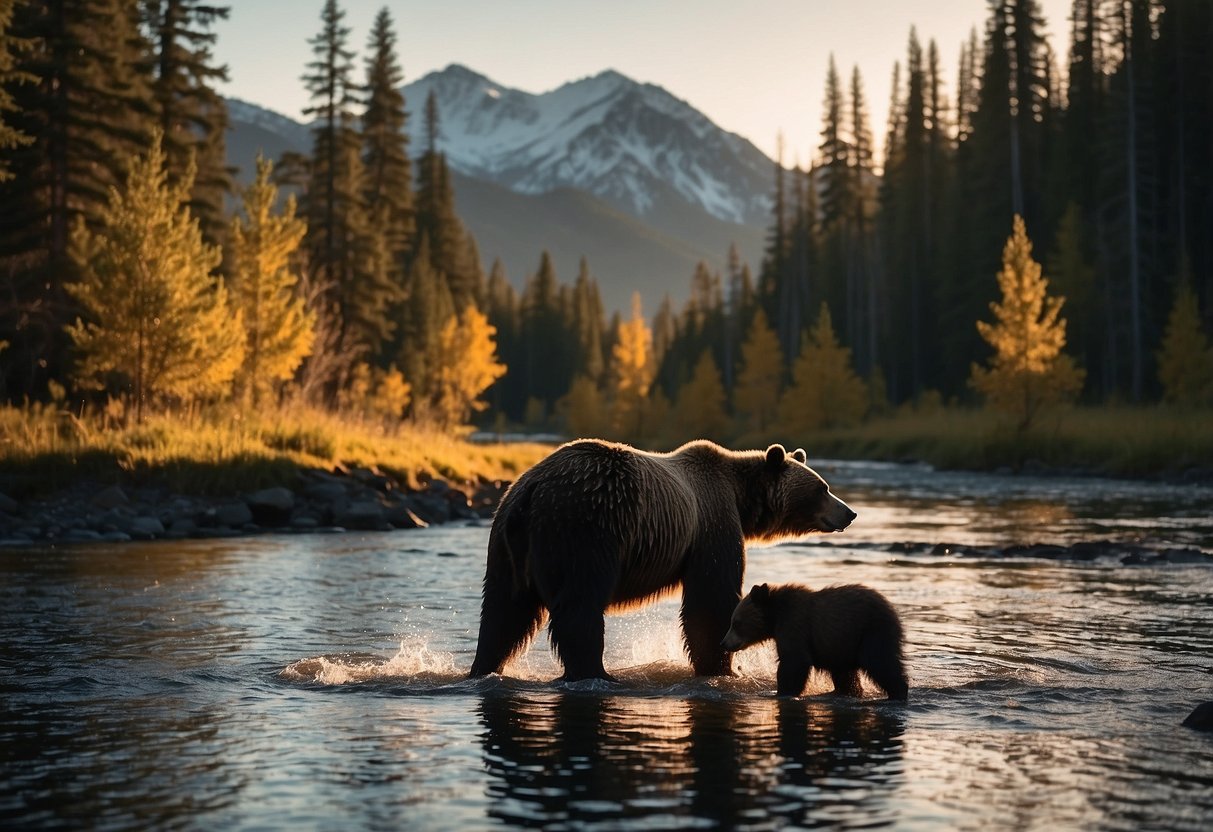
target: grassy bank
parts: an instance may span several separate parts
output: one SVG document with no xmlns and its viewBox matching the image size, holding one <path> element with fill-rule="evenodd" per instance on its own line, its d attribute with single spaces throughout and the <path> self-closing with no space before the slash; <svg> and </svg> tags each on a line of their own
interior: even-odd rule
<svg viewBox="0 0 1213 832">
<path fill-rule="evenodd" d="M 942 407 L 920 410 L 907 409 L 851 428 L 822 431 L 804 438 L 806 448 L 813 457 L 924 461 L 942 468 L 989 470 L 1001 468 L 1041 468 L 1134 477 L 1176 477 L 1188 474 L 1213 475 L 1213 412 L 1119 406 L 1102 408 L 1075 408 L 1049 415 L 1026 432 L 1018 433 L 1004 418 L 989 411 Z"/>
<path fill-rule="evenodd" d="M 310 409 L 272 410 L 239 413 L 231 410 L 153 415 L 140 424 L 119 425 L 99 415 L 82 417 L 50 406 L 0 409 L 0 490 L 14 497 L 52 492 L 85 479 L 102 484 L 157 484 L 181 493 L 200 494 L 236 493 L 276 485 L 290 485 L 301 468 L 375 467 L 402 483 L 416 487 L 431 477 L 457 482 L 512 479 L 550 449 L 538 444 L 474 444 L 444 433 L 407 427 L 388 429 L 381 424 L 345 420 L 329 413 Z"/>
</svg>

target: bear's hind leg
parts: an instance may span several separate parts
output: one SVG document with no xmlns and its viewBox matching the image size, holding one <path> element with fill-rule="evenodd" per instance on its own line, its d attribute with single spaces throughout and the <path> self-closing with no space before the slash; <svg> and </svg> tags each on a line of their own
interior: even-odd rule
<svg viewBox="0 0 1213 832">
<path fill-rule="evenodd" d="M 521 583 L 510 567 L 508 548 L 501 547 L 495 533 L 491 538 L 487 569 L 483 590 L 482 607 L 476 653 L 469 676 L 474 677 L 501 672 L 505 664 L 514 656 L 525 649 L 542 624 L 544 609 L 542 601 L 530 582 Z"/>
<path fill-rule="evenodd" d="M 895 649 L 869 636 L 865 639 L 861 649 L 861 667 L 871 680 L 883 690 L 889 699 L 904 701 L 908 699 L 908 682 L 902 659 Z"/>
</svg>

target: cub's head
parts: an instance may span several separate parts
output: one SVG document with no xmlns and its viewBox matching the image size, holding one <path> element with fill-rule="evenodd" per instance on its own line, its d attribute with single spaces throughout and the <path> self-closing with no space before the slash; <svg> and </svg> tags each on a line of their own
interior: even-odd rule
<svg viewBox="0 0 1213 832">
<path fill-rule="evenodd" d="M 748 595 L 739 602 L 732 615 L 730 628 L 721 642 L 722 649 L 733 652 L 774 637 L 773 626 L 769 613 L 770 588 L 766 583 L 753 586 Z"/>
<path fill-rule="evenodd" d="M 764 529 L 759 530 L 759 538 L 775 540 L 818 532 L 835 532 L 844 530 L 856 517 L 856 513 L 831 493 L 828 485 L 815 471 L 807 466 L 807 456 L 802 448 L 788 454 L 782 445 L 773 444 L 766 451 L 764 463 L 764 476 L 768 484 L 769 505 Z"/>
</svg>

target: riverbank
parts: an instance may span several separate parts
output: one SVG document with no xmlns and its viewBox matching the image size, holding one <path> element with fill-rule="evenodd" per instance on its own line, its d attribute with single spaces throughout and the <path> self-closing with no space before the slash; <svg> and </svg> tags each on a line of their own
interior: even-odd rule
<svg viewBox="0 0 1213 832">
<path fill-rule="evenodd" d="M 139 539 L 228 537 L 269 531 L 386 530 L 489 515 L 505 486 L 550 449 L 537 443 L 472 443 L 445 433 L 347 420 L 319 411 L 155 415 L 140 425 L 107 424 L 103 417 L 82 418 L 51 406 L 0 410 L 0 540 L 10 543 L 120 541 Z"/>
<path fill-rule="evenodd" d="M 1076 407 L 1053 413 L 1025 432 L 1018 432 L 1000 415 L 983 410 L 938 406 L 900 409 L 892 414 L 873 418 L 855 427 L 819 431 L 803 439 L 810 458 L 832 458 L 924 462 L 940 469 L 1102 476 L 1137 479 L 1162 479 L 1179 482 L 1213 482 L 1213 412 L 1150 407 L 1111 406 L 1098 408 Z"/>
<path fill-rule="evenodd" d="M 12 543 L 114 541 L 141 539 L 236 536 L 272 531 L 303 532 L 407 528 L 490 515 L 505 485 L 552 449 L 549 442 L 472 442 L 434 431 L 346 419 L 322 411 L 210 412 L 152 416 L 140 425 L 121 425 L 99 416 L 83 418 L 52 406 L 0 409 L 0 540 Z M 804 446 L 813 460 L 833 458 L 927 463 L 939 469 L 1098 476 L 1213 483 L 1213 414 L 1152 408 L 1076 408 L 1056 415 L 1019 435 L 992 413 L 956 408 L 905 408 L 852 428 L 823 431 L 803 437 L 742 437 L 736 447 L 761 447 L 773 439 Z"/>
</svg>

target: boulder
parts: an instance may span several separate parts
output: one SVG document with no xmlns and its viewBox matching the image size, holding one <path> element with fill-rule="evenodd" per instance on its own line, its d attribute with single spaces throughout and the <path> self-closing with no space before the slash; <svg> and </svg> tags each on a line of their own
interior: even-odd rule
<svg viewBox="0 0 1213 832">
<path fill-rule="evenodd" d="M 132 519 L 128 524 L 127 531 L 133 539 L 150 539 L 165 535 L 165 528 L 159 518 L 150 516 L 139 516 Z"/>
<path fill-rule="evenodd" d="M 238 529 L 253 521 L 252 513 L 247 505 L 243 502 L 226 504 L 216 508 L 214 516 L 216 524 L 220 526 Z"/>
<path fill-rule="evenodd" d="M 336 524 L 347 529 L 364 530 L 387 530 L 391 528 L 386 518 L 386 512 L 384 506 L 377 501 L 367 500 L 360 500 L 351 503 L 334 514 L 334 520 Z"/>
<path fill-rule="evenodd" d="M 260 490 L 248 496 L 246 503 L 251 514 L 253 522 L 265 526 L 280 526 L 289 523 L 295 504 L 295 497 L 292 491 L 284 487 L 274 487 Z"/>
<path fill-rule="evenodd" d="M 1213 701 L 1208 701 L 1197 706 L 1182 723 L 1182 725 L 1199 731 L 1208 732 L 1213 732 Z"/>
<path fill-rule="evenodd" d="M 129 505 L 130 501 L 125 492 L 118 486 L 114 485 L 106 488 L 98 492 L 92 496 L 91 501 L 97 507 L 103 509 L 115 509 L 121 506 Z"/>
</svg>

